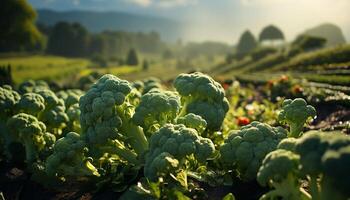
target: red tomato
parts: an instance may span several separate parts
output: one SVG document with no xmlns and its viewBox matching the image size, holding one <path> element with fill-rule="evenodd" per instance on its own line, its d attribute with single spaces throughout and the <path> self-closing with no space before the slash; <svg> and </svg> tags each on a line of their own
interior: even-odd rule
<svg viewBox="0 0 350 200">
<path fill-rule="evenodd" d="M 244 126 L 249 124 L 250 123 L 250 119 L 246 117 L 238 117 L 237 120 L 238 125 L 240 126 Z"/>
<path fill-rule="evenodd" d="M 273 80 L 269 80 L 267 83 L 267 85 L 270 89 L 274 84 L 274 81 Z"/>
<path fill-rule="evenodd" d="M 282 75 L 280 78 L 281 83 L 282 82 L 285 82 L 289 80 L 289 77 L 285 75 Z"/>
<path fill-rule="evenodd" d="M 226 83 L 223 83 L 222 85 L 225 91 L 226 90 L 230 87 L 230 84 Z"/>
<path fill-rule="evenodd" d="M 300 93 L 304 90 L 303 89 L 300 85 L 295 85 L 292 90 L 293 90 L 293 93 Z"/>
</svg>

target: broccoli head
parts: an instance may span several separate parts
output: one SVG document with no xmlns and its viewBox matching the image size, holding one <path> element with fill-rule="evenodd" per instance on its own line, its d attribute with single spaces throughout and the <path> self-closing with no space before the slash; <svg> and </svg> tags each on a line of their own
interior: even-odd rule
<svg viewBox="0 0 350 200">
<path fill-rule="evenodd" d="M 80 116 L 81 112 L 79 108 L 79 104 L 77 103 L 72 105 L 66 110 L 67 117 L 68 115 L 69 121 L 67 123 L 67 129 L 71 131 L 68 132 L 75 132 L 80 133 L 81 131 L 80 120 Z"/>
<path fill-rule="evenodd" d="M 44 148 L 46 144 L 45 137 L 46 132 L 46 128 L 45 124 L 37 120 L 37 118 L 31 115 L 23 113 L 18 114 L 13 116 L 7 121 L 7 125 L 10 131 L 8 134 L 11 136 L 6 137 L 11 139 L 6 143 L 9 144 L 15 142 L 21 143 L 24 146 L 26 154 L 26 162 L 31 163 L 35 161 L 38 157 L 40 151 Z"/>
<path fill-rule="evenodd" d="M 299 154 L 301 158 L 300 161 L 302 165 L 302 172 L 312 176 L 316 176 L 321 173 L 322 169 L 322 157 L 327 150 L 337 150 L 342 147 L 350 145 L 350 138 L 346 135 L 339 133 L 327 133 L 315 131 L 311 131 L 304 134 L 306 135 L 302 137 L 296 142 L 295 152 Z"/>
<path fill-rule="evenodd" d="M 307 105 L 306 101 L 301 98 L 297 98 L 293 100 L 289 99 L 283 101 L 282 108 L 278 116 L 278 120 L 282 122 L 284 122 L 288 124 L 290 128 L 289 136 L 292 137 L 298 137 L 302 134 L 303 128 L 308 119 L 316 117 L 316 111 L 314 107 L 310 105 Z"/>
<path fill-rule="evenodd" d="M 341 148 L 337 150 L 329 150 L 323 155 L 322 159 L 323 171 L 322 190 L 322 194 L 321 196 L 323 200 L 330 199 L 334 199 L 338 200 L 345 199 L 349 199 L 350 197 L 349 185 L 350 177 L 350 173 L 349 169 L 350 163 L 350 145 Z"/>
<path fill-rule="evenodd" d="M 47 159 L 45 165 L 45 169 L 48 175 L 52 176 L 65 177 L 76 176 L 74 177 L 81 176 L 99 176 L 97 169 L 91 164 L 92 160 L 91 158 L 85 156 L 85 154 L 88 150 L 85 143 L 77 133 L 71 132 L 64 137 L 59 139 L 55 144 L 53 148 L 53 152 Z"/>
<path fill-rule="evenodd" d="M 34 92 L 34 90 L 43 90 L 50 89 L 48 84 L 45 81 L 41 80 L 33 81 L 35 80 L 27 80 L 29 81 L 22 82 L 19 86 L 18 90 L 20 94 L 31 93 L 29 92 Z"/>
<path fill-rule="evenodd" d="M 157 89 L 155 90 L 162 89 L 161 81 L 158 78 L 152 77 L 150 78 L 149 78 L 143 81 L 143 87 L 142 94 L 145 94 L 152 90 Z"/>
<path fill-rule="evenodd" d="M 265 186 L 269 185 L 275 188 L 271 191 L 263 195 L 259 200 L 278 199 L 287 199 L 294 200 L 311 199 L 310 195 L 303 190 L 299 181 L 299 162 L 300 156 L 290 151 L 282 149 L 278 149 L 273 151 L 266 155 L 258 172 L 257 176 L 257 180 L 260 185 Z"/>
<path fill-rule="evenodd" d="M 298 140 L 299 139 L 293 138 L 286 138 L 282 140 L 281 140 L 277 147 L 277 149 L 282 149 L 294 152 L 295 151 L 295 147 Z"/>
<path fill-rule="evenodd" d="M 181 124 L 177 125 L 169 124 L 165 124 L 159 131 L 155 133 L 151 136 L 150 141 L 149 151 L 146 155 L 144 171 L 145 176 L 151 180 L 155 180 L 158 176 L 154 169 L 156 164 L 162 165 L 157 167 L 165 166 L 168 170 L 170 166 L 175 166 L 175 162 L 174 159 L 178 160 L 179 164 L 179 168 L 183 167 L 182 165 L 186 162 L 186 158 L 192 155 L 200 162 L 204 162 L 214 154 L 215 149 L 214 145 L 210 139 L 200 137 L 195 129 L 188 128 Z"/>
<path fill-rule="evenodd" d="M 226 167 L 232 169 L 236 169 L 239 174 L 240 178 L 245 181 L 250 181 L 256 178 L 256 175 L 263 159 L 268 153 L 276 149 L 277 146 L 280 141 L 287 136 L 286 132 L 283 128 L 279 127 L 275 128 L 263 123 L 257 122 L 255 121 L 248 125 L 243 127 L 238 131 L 231 133 L 224 143 L 220 148 L 221 160 Z"/>
<path fill-rule="evenodd" d="M 229 104 L 225 96 L 225 92 L 221 85 L 210 77 L 206 75 L 198 72 L 191 74 L 180 74 L 174 81 L 174 86 L 177 91 L 181 96 L 182 110 L 179 116 L 183 116 L 189 113 L 193 113 L 200 116 L 207 121 L 207 129 L 215 131 L 220 129 L 224 118 L 229 108 Z"/>
<path fill-rule="evenodd" d="M 23 112 L 26 113 L 30 114 L 34 116 L 38 116 L 39 113 L 45 109 L 45 102 L 44 98 L 40 95 L 35 93 L 25 93 L 21 98 L 18 104 L 19 109 Z"/>
<path fill-rule="evenodd" d="M 1 109 L 0 115 L 0 119 L 1 119 L 5 120 L 8 116 L 12 115 L 16 105 L 20 99 L 21 98 L 19 94 L 16 91 L 12 90 L 11 86 L 2 86 L 4 87 L 0 87 L 0 111 Z"/>
<path fill-rule="evenodd" d="M 58 98 L 55 93 L 50 90 L 46 89 L 44 90 L 37 90 L 39 91 L 34 90 L 35 93 L 39 94 L 44 98 L 45 102 L 45 107 L 44 111 L 40 113 L 39 118 L 42 121 L 46 124 L 49 132 L 53 133 L 57 136 L 61 135 L 62 134 L 62 130 L 66 125 L 69 119 L 65 111 L 66 109 L 65 105 L 63 100 Z"/>
<path fill-rule="evenodd" d="M 81 97 L 84 93 L 84 92 L 78 89 L 72 89 L 68 90 L 63 90 L 59 92 L 56 94 L 58 98 L 63 99 L 65 104 L 65 107 L 68 108 L 73 105 L 79 103 L 80 96 Z"/>
<path fill-rule="evenodd" d="M 136 108 L 135 113 L 132 118 L 134 123 L 139 126 L 143 127 L 144 131 L 152 133 L 158 129 L 162 126 L 167 123 L 172 123 L 175 119 L 180 109 L 180 98 L 176 94 L 172 92 L 156 90 L 152 90 L 142 96 L 140 104 Z"/>
<path fill-rule="evenodd" d="M 147 171 L 145 171 L 145 176 L 149 178 L 149 179 L 156 182 L 158 177 L 164 177 L 170 174 L 175 173 L 179 168 L 179 161 L 172 155 L 166 152 L 163 152 L 158 155 L 152 160 L 148 163 L 147 164 Z"/>
<path fill-rule="evenodd" d="M 132 88 L 129 82 L 120 79 L 112 75 L 108 74 L 101 77 L 80 99 L 79 105 L 81 111 L 80 120 L 83 136 L 93 153 L 97 156 L 101 156 L 100 154 L 109 149 L 110 153 L 117 153 L 125 159 L 130 160 L 130 158 L 135 156 L 135 152 L 139 155 L 143 153 L 148 147 L 148 142 L 141 128 L 133 124 L 131 119 L 135 111 L 135 106 L 129 102 L 130 94 L 132 97 Z M 123 156 L 125 152 L 129 152 L 129 156 Z M 115 152 L 120 150 L 122 152 Z"/>
<path fill-rule="evenodd" d="M 207 123 L 201 116 L 193 114 L 194 113 L 190 113 L 182 117 L 177 118 L 177 124 L 182 124 L 189 128 L 192 128 L 197 130 L 199 134 L 202 134 L 205 130 L 207 126 Z"/>
</svg>

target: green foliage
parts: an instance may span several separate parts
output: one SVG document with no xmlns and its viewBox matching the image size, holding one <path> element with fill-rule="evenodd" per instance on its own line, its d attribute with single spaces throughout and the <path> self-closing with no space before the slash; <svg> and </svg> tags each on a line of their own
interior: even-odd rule
<svg viewBox="0 0 350 200">
<path fill-rule="evenodd" d="M 129 51 L 126 59 L 126 63 L 127 65 L 136 66 L 139 64 L 138 57 L 135 49 L 130 49 L 130 51 Z"/>
<path fill-rule="evenodd" d="M 15 0 L 17 1 L 9 0 L 3 0 L 0 10 L 0 15 L 1 19 L 0 28 L 1 31 L 0 36 L 0 52 L 18 51 L 29 50 L 40 50 L 43 46 L 43 37 L 36 27 L 35 25 L 36 13 L 34 10 L 26 0 Z"/>
<path fill-rule="evenodd" d="M 275 150 L 278 144 L 282 139 L 286 137 L 286 131 L 280 127 L 276 128 L 263 123 L 257 122 L 255 121 L 246 126 L 244 126 L 238 131 L 232 131 L 229 136 L 221 146 L 220 149 L 221 156 L 221 160 L 227 169 L 233 169 L 237 170 L 239 176 L 242 180 L 246 181 L 250 181 L 255 179 L 257 173 L 262 161 L 267 154 L 272 151 Z"/>
</svg>

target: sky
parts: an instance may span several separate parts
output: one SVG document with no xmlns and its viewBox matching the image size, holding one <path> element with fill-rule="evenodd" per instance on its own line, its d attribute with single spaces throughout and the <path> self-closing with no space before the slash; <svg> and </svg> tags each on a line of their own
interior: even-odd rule
<svg viewBox="0 0 350 200">
<path fill-rule="evenodd" d="M 241 33 L 248 29 L 257 36 L 263 27 L 270 24 L 276 25 L 281 28 L 285 34 L 287 40 L 292 40 L 298 34 L 309 28 L 316 26 L 322 23 L 333 23 L 341 27 L 347 40 L 350 41 L 350 0 L 28 0 L 36 8 L 47 8 L 55 10 L 83 10 L 106 11 L 120 11 L 132 13 L 166 17 L 186 22 L 187 26 L 185 30 L 184 40 L 199 41 L 211 40 L 228 42 L 233 44 L 236 43 Z"/>
</svg>

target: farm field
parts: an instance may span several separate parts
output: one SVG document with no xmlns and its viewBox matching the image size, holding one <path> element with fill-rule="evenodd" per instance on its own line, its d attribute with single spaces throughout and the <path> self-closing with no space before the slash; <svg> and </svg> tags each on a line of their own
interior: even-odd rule
<svg viewBox="0 0 350 200">
<path fill-rule="evenodd" d="M 306 200 L 350 200 L 350 23 L 350 0 L 299 1 L 287 0 L 229 0 L 215 1 L 181 0 L 1 0 L 0 13 L 0 200 Z"/>
</svg>

